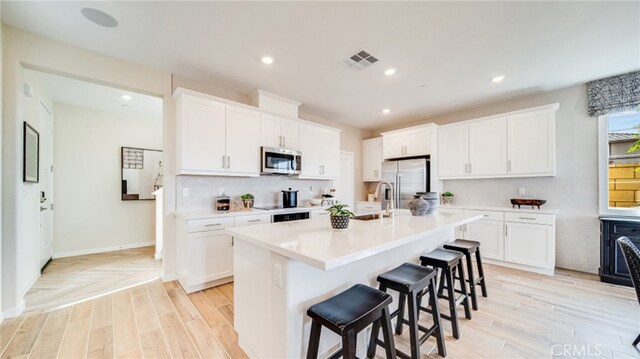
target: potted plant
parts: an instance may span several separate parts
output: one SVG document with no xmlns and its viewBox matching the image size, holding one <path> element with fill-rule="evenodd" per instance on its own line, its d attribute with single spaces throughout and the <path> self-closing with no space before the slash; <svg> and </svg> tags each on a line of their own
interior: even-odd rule
<svg viewBox="0 0 640 359">
<path fill-rule="evenodd" d="M 449 192 L 445 192 L 441 194 L 443 206 L 444 205 L 451 205 L 453 201 L 454 195 L 453 193 Z"/>
<path fill-rule="evenodd" d="M 252 208 L 254 203 L 254 198 L 255 198 L 252 194 L 248 193 L 246 193 L 240 196 L 243 202 L 244 209 L 245 208 Z"/>
<path fill-rule="evenodd" d="M 336 204 L 326 209 L 330 214 L 330 219 L 333 230 L 345 230 L 348 228 L 349 222 L 350 217 L 354 217 L 355 216 L 351 211 L 347 209 L 345 204 Z"/>
</svg>

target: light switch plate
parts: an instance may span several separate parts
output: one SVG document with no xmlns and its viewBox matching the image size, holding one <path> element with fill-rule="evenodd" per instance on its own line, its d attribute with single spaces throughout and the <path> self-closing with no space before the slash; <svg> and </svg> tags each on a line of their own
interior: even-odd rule
<svg viewBox="0 0 640 359">
<path fill-rule="evenodd" d="M 277 287 L 283 288 L 282 268 L 280 264 L 275 264 L 274 262 L 273 267 L 273 281 L 274 285 L 279 286 Z"/>
<path fill-rule="evenodd" d="M 183 196 L 184 197 L 188 197 L 189 195 L 189 188 L 183 188 L 182 192 Z"/>
<path fill-rule="evenodd" d="M 526 191 L 525 187 L 519 187 L 518 190 L 518 194 L 521 195 L 526 195 Z"/>
</svg>

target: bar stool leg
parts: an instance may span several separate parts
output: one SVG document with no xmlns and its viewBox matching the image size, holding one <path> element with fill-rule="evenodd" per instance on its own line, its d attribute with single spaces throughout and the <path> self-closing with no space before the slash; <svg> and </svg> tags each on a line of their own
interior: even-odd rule
<svg viewBox="0 0 640 359">
<path fill-rule="evenodd" d="M 368 346 L 367 353 L 367 357 L 370 358 L 374 358 L 375 356 L 376 351 L 377 347 L 377 339 L 379 335 L 380 325 L 380 320 L 378 320 L 373 323 L 372 328 L 370 340 Z M 385 343 L 387 339 L 385 337 Z"/>
<path fill-rule="evenodd" d="M 481 281 L 480 284 L 483 297 L 487 297 L 487 292 L 485 278 L 480 252 L 480 248 L 477 248 L 476 253 L 476 260 L 478 267 L 479 276 L 481 277 Z"/>
<path fill-rule="evenodd" d="M 476 292 L 475 278 L 474 274 L 472 261 L 471 254 L 466 254 L 468 255 L 465 255 L 466 260 L 466 264 L 468 271 L 470 295 L 471 295 L 472 306 L 473 310 L 477 311 L 478 310 L 478 306 Z"/>
<path fill-rule="evenodd" d="M 405 306 L 405 296 L 403 293 L 399 293 L 398 315 L 396 325 L 395 332 L 397 335 L 401 335 L 403 331 L 404 308 Z"/>
<path fill-rule="evenodd" d="M 472 315 L 471 313 L 469 299 L 469 295 L 467 291 L 467 287 L 466 282 L 463 265 L 462 261 L 460 261 L 457 266 L 459 274 L 459 281 L 461 289 L 462 295 L 464 296 L 463 303 L 465 314 L 466 319 L 472 319 Z"/>
<path fill-rule="evenodd" d="M 416 296 L 417 292 L 413 292 L 408 295 L 408 318 L 410 330 L 410 336 L 411 358 L 416 359 L 420 357 L 419 350 L 420 344 L 419 339 L 418 324 L 418 313 L 417 300 Z"/>
<path fill-rule="evenodd" d="M 307 353 L 307 359 L 316 359 L 318 356 L 319 344 L 321 332 L 321 325 L 318 321 L 312 320 L 312 325 L 310 335 L 308 352 Z"/>
<path fill-rule="evenodd" d="M 452 331 L 454 338 L 459 339 L 460 337 L 456 307 L 455 292 L 455 283 L 453 279 L 453 268 L 449 269 L 451 270 L 446 270 L 445 273 L 447 283 L 448 299 L 450 314 L 450 319 L 452 326 Z"/>
<path fill-rule="evenodd" d="M 382 314 L 382 318 L 378 321 L 382 323 L 381 324 L 385 345 L 386 359 L 396 359 L 396 352 L 394 338 L 392 330 L 392 325 L 390 319 L 389 307 L 384 308 Z"/>
<path fill-rule="evenodd" d="M 444 340 L 444 334 L 440 315 L 438 305 L 438 301 L 436 291 L 436 283 L 435 277 L 430 280 L 428 289 L 429 297 L 429 302 L 431 307 L 431 311 L 434 324 L 438 327 L 435 333 L 439 355 L 446 358 L 446 350 Z"/>
<path fill-rule="evenodd" d="M 354 330 L 350 330 L 342 336 L 342 345 L 343 345 L 342 349 L 343 359 L 356 359 L 356 345 L 357 347 L 356 338 L 356 334 Z"/>
</svg>

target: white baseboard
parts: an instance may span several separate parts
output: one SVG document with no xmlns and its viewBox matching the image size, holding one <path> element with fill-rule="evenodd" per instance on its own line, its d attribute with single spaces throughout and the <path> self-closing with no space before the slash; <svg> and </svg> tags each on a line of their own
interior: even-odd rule
<svg viewBox="0 0 640 359">
<path fill-rule="evenodd" d="M 8 309 L 2 312 L 2 318 L 5 319 L 16 317 L 22 314 L 25 309 L 26 305 L 26 303 L 23 299 L 18 306 L 14 308 Z"/>
<path fill-rule="evenodd" d="M 172 273 L 170 274 L 162 274 L 161 278 L 163 282 L 167 282 L 174 281 L 178 279 L 177 274 L 178 273 Z"/>
<path fill-rule="evenodd" d="M 156 252 L 154 256 L 155 259 L 158 260 L 162 259 L 163 257 L 162 252 Z"/>
<path fill-rule="evenodd" d="M 127 249 L 139 248 L 144 247 L 151 246 L 155 245 L 155 241 L 151 241 L 147 242 L 142 242 L 106 247 L 73 251 L 64 252 L 58 253 L 54 253 L 53 257 L 54 259 L 68 257 L 90 254 L 109 252 Z"/>
</svg>

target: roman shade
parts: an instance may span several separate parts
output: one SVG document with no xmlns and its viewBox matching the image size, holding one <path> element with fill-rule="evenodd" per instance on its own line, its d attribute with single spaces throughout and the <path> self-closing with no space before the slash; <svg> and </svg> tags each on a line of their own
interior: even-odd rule
<svg viewBox="0 0 640 359">
<path fill-rule="evenodd" d="M 598 116 L 618 112 L 637 109 L 640 105 L 640 70 L 628 73 L 610 77 L 593 81 L 587 83 L 588 91 L 588 112 L 589 116 Z"/>
</svg>

